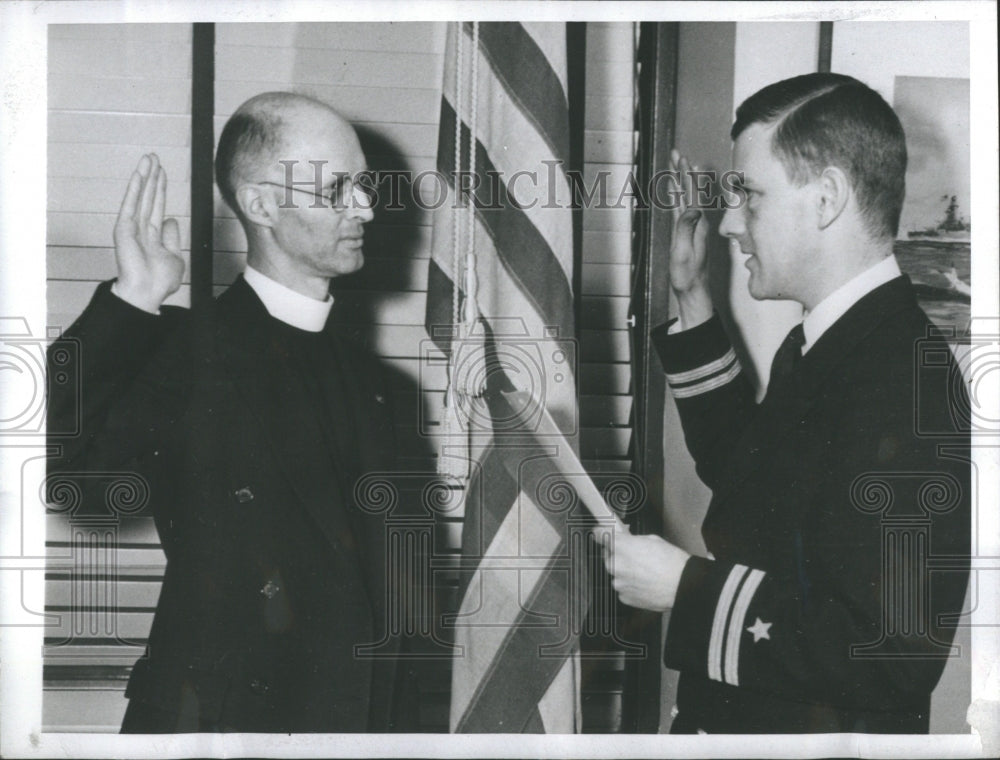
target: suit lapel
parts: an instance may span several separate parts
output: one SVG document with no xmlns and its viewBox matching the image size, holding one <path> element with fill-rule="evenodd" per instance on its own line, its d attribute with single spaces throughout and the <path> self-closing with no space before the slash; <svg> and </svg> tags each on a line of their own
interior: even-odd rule
<svg viewBox="0 0 1000 760">
<path fill-rule="evenodd" d="M 714 496 L 713 502 L 721 503 L 740 490 L 740 486 L 767 461 L 767 455 L 779 447 L 779 443 L 799 425 L 819 399 L 827 381 L 837 366 L 854 354 L 856 347 L 888 317 L 904 309 L 916 307 L 916 301 L 909 278 L 904 275 L 876 288 L 861 299 L 827 330 L 803 358 L 794 375 L 774 394 L 769 394 L 758 408 L 757 417 L 737 445 L 731 464 L 730 476 Z"/>
<path fill-rule="evenodd" d="M 313 398 L 297 373 L 282 371 L 277 355 L 283 348 L 270 340 L 269 315 L 241 276 L 218 301 L 219 317 L 216 334 L 216 347 L 239 392 L 246 402 L 248 413 L 257 418 L 271 444 L 274 455 L 304 507 L 347 566 L 358 568 L 361 551 L 351 521 L 347 515 L 349 494 L 346 490 L 347 475 L 341 471 L 337 455 L 316 443 L 327 440 L 314 407 L 318 401 Z M 339 496 L 345 508 L 337 508 L 335 504 Z"/>
<path fill-rule="evenodd" d="M 354 489 L 359 478 L 374 472 L 382 472 L 388 478 L 391 474 L 384 470 L 393 463 L 385 461 L 379 450 L 380 440 L 376 429 L 386 413 L 385 401 L 376 377 L 364 358 L 351 349 L 346 339 L 334 330 L 328 330 L 328 337 L 339 365 L 350 368 L 349 372 L 338 373 L 338 390 L 344 395 L 344 402 L 340 406 L 350 417 L 349 424 L 340 426 L 334 433 L 345 462 L 349 462 L 348 498 L 352 499 L 349 515 L 353 528 L 363 542 L 365 567 L 364 578 L 373 601 L 383 598 L 386 592 L 385 561 L 387 520 L 392 515 L 381 513 L 373 514 L 360 509 L 354 502 Z M 374 604 L 377 615 L 381 614 L 380 605 Z M 345 430 L 350 431 L 349 435 L 342 435 Z"/>
</svg>

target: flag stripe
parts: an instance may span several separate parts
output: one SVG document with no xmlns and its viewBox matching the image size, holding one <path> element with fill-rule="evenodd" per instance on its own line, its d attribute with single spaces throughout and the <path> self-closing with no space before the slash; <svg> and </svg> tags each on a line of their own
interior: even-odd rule
<svg viewBox="0 0 1000 760">
<path fill-rule="evenodd" d="M 479 558 L 487 555 L 505 518 L 519 499 L 526 498 L 536 505 L 537 511 L 557 531 L 564 528 L 566 512 L 539 506 L 536 496 L 545 476 L 557 473 L 553 459 L 540 455 L 543 451 L 536 443 L 516 445 L 505 436 L 500 445 L 494 440 L 487 447 L 467 486 L 466 523 L 463 529 L 462 546 L 463 558 Z M 464 597 L 474 574 L 474 570 L 465 570 L 460 574 L 459 599 Z"/>
<path fill-rule="evenodd" d="M 453 705 L 463 715 L 478 698 L 481 691 L 488 688 L 487 675 L 497 665 L 498 654 L 523 632 L 518 624 L 544 625 L 546 620 L 537 616 L 527 622 L 521 604 L 536 595 L 538 587 L 545 584 L 549 564 L 562 542 L 559 532 L 546 525 L 532 503 L 525 499 L 515 499 L 513 508 L 509 509 L 484 555 L 487 559 L 504 558 L 507 562 L 480 562 L 463 598 L 459 616 L 455 621 L 457 642 L 461 643 L 475 633 L 475 644 L 465 651 L 461 662 L 468 678 L 453 691 Z"/>
<path fill-rule="evenodd" d="M 489 198 L 487 173 L 496 171 L 481 141 L 476 140 L 477 172 L 483 180 L 476 194 L 482 206 L 489 206 L 490 201 L 500 201 L 492 207 L 477 208 L 477 215 L 494 242 L 499 258 L 510 277 L 531 302 L 547 325 L 563 325 L 573 313 L 571 288 L 562 268 L 547 243 L 527 217 L 524 212 L 510 205 L 510 198 L 502 184 L 497 199 Z M 438 170 L 453 184 L 448 156 L 453 155 L 455 114 L 449 103 L 442 98 Z M 470 139 L 468 128 L 462 124 L 462 143 Z M 573 335 L 572 322 L 567 327 L 567 335 Z"/>
<path fill-rule="evenodd" d="M 569 162 L 569 142 L 568 107 L 564 87 L 550 66 L 546 57 L 530 34 L 517 22 L 480 24 L 480 48 L 489 59 L 496 75 L 503 83 L 510 98 L 533 124 L 549 145 L 553 159 Z"/>
<path fill-rule="evenodd" d="M 462 558 L 478 558 L 485 555 L 489 546 L 494 540 L 508 512 L 517 499 L 517 483 L 510 477 L 507 468 L 495 461 L 502 457 L 503 452 L 489 444 L 474 470 L 466 489 L 465 519 L 462 535 Z M 458 600 L 464 599 L 475 573 L 475 569 L 463 569 L 459 579 Z"/>
<path fill-rule="evenodd" d="M 428 280 L 427 325 L 437 345 L 449 353 L 454 367 L 465 367 L 462 357 L 484 362 L 486 397 L 476 400 L 461 391 L 467 387 L 458 379 L 459 421 L 469 418 L 468 453 L 475 463 L 465 492 L 459 610 L 452 623 L 460 654 L 453 663 L 451 729 L 465 732 L 579 731 L 578 647 L 581 615 L 586 612 L 588 591 L 567 549 L 579 544 L 553 491 L 546 492 L 557 469 L 545 441 L 537 442 L 499 391 L 516 388 L 530 391 L 571 434 L 557 443 L 576 447 L 575 432 L 566 422 L 575 418 L 575 365 L 561 341 L 574 339 L 572 280 L 573 264 L 571 193 L 564 163 L 568 157 L 569 132 L 565 90 L 566 67 L 552 64 L 565 56 L 565 26 L 536 24 L 529 32 L 518 23 L 479 24 L 479 50 L 465 44 L 461 62 L 456 44 L 465 33 L 463 24 L 450 24 L 439 130 L 437 167 L 448 183 L 447 204 L 436 211 Z M 450 346 L 454 333 L 434 334 L 434 325 L 451 325 L 454 297 L 465 280 L 452 281 L 466 266 L 476 273 L 476 305 L 486 345 Z M 455 207 L 455 168 L 466 170 L 476 165 L 475 212 L 471 220 Z M 470 220 L 473 238 L 462 236 L 455 251 L 454 229 Z M 510 189 L 507 184 L 518 170 L 529 174 L 530 182 Z M 461 140 L 462 166 L 456 167 L 455 139 Z"/>
<path fill-rule="evenodd" d="M 565 27 L 553 30 L 553 22 L 538 22 L 520 21 L 522 28 L 529 34 L 545 57 L 547 63 L 557 78 L 563 84 L 563 88 L 568 94 L 568 82 L 566 50 L 568 39 Z"/>
<path fill-rule="evenodd" d="M 543 236 L 559 260 L 568 278 L 572 278 L 572 229 L 572 220 L 565 210 L 572 207 L 573 197 L 566 166 L 555 160 L 547 143 L 521 109 L 511 106 L 504 86 L 485 57 L 480 57 L 478 71 L 479 100 L 498 104 L 490 112 L 491 134 L 502 134 L 502 144 L 489 143 L 490 135 L 477 135 L 484 143 L 499 174 L 497 180 L 505 184 L 507 190 Z M 455 85 L 446 79 L 444 97 L 466 123 L 470 123 L 471 117 L 467 110 L 458 111 L 452 94 Z"/>
<path fill-rule="evenodd" d="M 536 706 L 562 667 L 565 659 L 576 647 L 575 639 L 567 638 L 567 624 L 518 628 L 516 622 L 513 628 L 519 634 L 506 637 L 503 646 L 494 658 L 476 693 L 457 726 L 456 731 L 469 732 L 521 731 L 526 727 L 521 704 L 525 700 Z M 562 543 L 546 569 L 544 576 L 535 586 L 536 593 L 523 605 L 528 610 L 551 610 L 564 608 L 571 590 L 568 581 L 569 570 L 564 556 L 566 548 Z M 531 663 L 531 678 L 513 681 L 510 674 L 523 671 L 525 663 Z"/>
</svg>

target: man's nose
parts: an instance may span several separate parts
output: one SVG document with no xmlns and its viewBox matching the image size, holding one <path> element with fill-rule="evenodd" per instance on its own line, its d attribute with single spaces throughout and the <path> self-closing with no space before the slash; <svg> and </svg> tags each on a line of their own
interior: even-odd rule
<svg viewBox="0 0 1000 760">
<path fill-rule="evenodd" d="M 374 216 L 373 207 L 373 200 L 367 191 L 362 187 L 355 185 L 353 188 L 353 197 L 350 206 L 351 216 L 360 220 L 363 224 L 372 220 Z"/>
<path fill-rule="evenodd" d="M 738 207 L 726 209 L 721 223 L 718 230 L 720 234 L 729 238 L 737 238 L 745 233 L 745 227 L 742 209 Z"/>
</svg>

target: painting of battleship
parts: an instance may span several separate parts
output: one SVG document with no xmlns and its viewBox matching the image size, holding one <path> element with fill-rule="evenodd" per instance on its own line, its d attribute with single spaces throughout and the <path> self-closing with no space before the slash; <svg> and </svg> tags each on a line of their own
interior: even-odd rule
<svg viewBox="0 0 1000 760">
<path fill-rule="evenodd" d="M 922 306 L 936 325 L 955 328 L 957 334 L 964 334 L 970 318 L 971 288 L 971 216 L 968 211 L 971 193 L 969 131 L 969 79 L 896 76 L 894 90 L 894 105 L 906 133 L 908 156 L 906 181 L 907 193 L 894 250 L 901 267 L 913 280 Z"/>
</svg>

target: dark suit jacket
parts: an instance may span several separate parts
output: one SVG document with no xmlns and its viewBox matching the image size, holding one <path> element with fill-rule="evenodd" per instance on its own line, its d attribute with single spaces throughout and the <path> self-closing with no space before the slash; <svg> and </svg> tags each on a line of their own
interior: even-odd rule
<svg viewBox="0 0 1000 760">
<path fill-rule="evenodd" d="M 376 660 L 358 655 L 354 646 L 380 642 L 386 632 L 386 608 L 398 590 L 386 588 L 385 515 L 360 510 L 352 492 L 360 475 L 392 470 L 396 446 L 381 370 L 373 358 L 332 332 L 329 337 L 342 371 L 336 373 L 348 417 L 325 425 L 315 396 L 288 367 L 287 349 L 259 299 L 241 276 L 198 323 L 187 310 L 165 307 L 159 317 L 135 309 L 111 294 L 108 282 L 100 286 L 89 307 L 63 337 L 80 341 L 82 437 L 69 440 L 49 468 L 71 473 L 113 469 L 138 472 L 150 483 L 151 507 L 168 562 L 146 654 L 135 666 L 126 695 L 131 699 L 123 731 L 383 731 L 397 728 L 391 709 L 397 676 L 395 639 L 386 642 Z M 72 397 L 51 393 L 50 424 L 77 413 Z"/>
<path fill-rule="evenodd" d="M 859 301 L 814 344 L 787 382 L 774 383 L 759 406 L 718 319 L 671 336 L 663 326 L 654 336 L 700 476 L 714 493 L 702 527 L 706 545 L 715 560 L 692 556 L 683 572 L 665 643 L 664 664 L 681 672 L 674 732 L 927 732 L 930 695 L 943 669 L 956 622 L 945 616 L 961 611 L 968 574 L 970 522 L 970 472 L 967 432 L 956 420 L 967 397 L 950 352 L 943 340 L 927 340 L 929 321 L 917 304 L 910 281 L 904 275 L 878 288 Z"/>
</svg>

